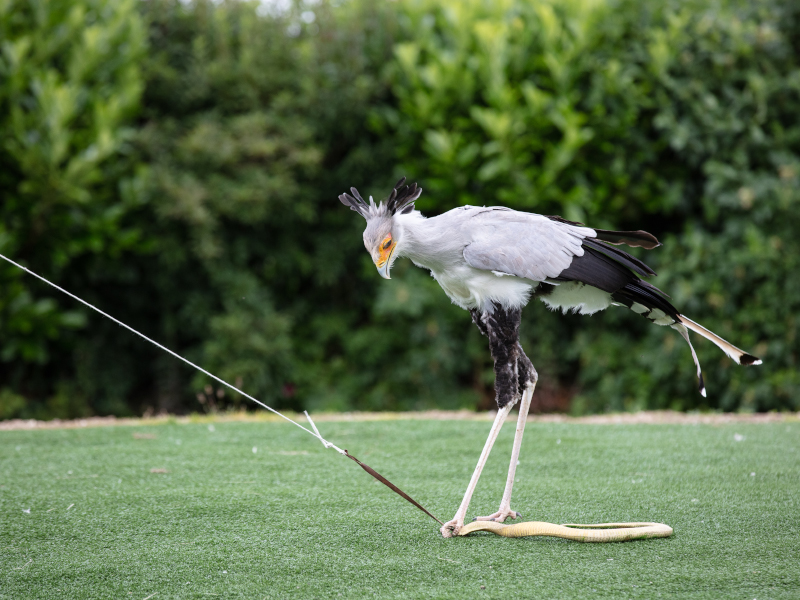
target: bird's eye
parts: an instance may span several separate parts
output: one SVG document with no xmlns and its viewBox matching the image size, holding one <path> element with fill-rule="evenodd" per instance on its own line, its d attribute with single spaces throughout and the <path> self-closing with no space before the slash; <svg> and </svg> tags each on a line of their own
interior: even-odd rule
<svg viewBox="0 0 800 600">
<path fill-rule="evenodd" d="M 382 245 L 382 250 L 385 250 L 389 248 L 392 242 L 392 240 L 391 238 L 387 238 Z"/>
</svg>

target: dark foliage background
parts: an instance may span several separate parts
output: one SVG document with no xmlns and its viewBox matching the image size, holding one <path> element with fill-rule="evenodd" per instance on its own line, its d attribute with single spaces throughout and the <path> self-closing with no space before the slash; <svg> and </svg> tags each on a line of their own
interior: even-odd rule
<svg viewBox="0 0 800 600">
<path fill-rule="evenodd" d="M 523 323 L 524 343 L 540 374 L 535 409 L 586 412 L 647 408 L 759 410 L 800 409 L 797 326 L 800 298 L 798 226 L 800 190 L 800 9 L 789 0 L 639 2 L 631 0 L 312 2 L 282 8 L 268 3 L 147 0 L 13 0 L 0 5 L 0 252 L 26 265 L 277 408 L 321 410 L 489 407 L 493 396 L 489 352 L 465 312 L 453 306 L 427 273 L 399 261 L 389 282 L 379 279 L 361 243 L 362 220 L 342 207 L 335 197 L 352 185 L 381 198 L 401 174 L 418 181 L 426 191 L 418 205 L 429 216 L 462 204 L 500 204 L 585 222 L 594 227 L 651 230 L 665 245 L 642 256 L 660 273 L 656 282 L 684 313 L 766 360 L 760 368 L 742 369 L 701 339 L 696 344 L 709 389 L 708 400 L 697 395 L 690 351 L 675 333 L 614 308 L 591 318 L 549 314 L 542 304 L 528 306 Z M 244 405 L 173 359 L 5 263 L 0 268 L 0 418 L 218 410 Z"/>
</svg>

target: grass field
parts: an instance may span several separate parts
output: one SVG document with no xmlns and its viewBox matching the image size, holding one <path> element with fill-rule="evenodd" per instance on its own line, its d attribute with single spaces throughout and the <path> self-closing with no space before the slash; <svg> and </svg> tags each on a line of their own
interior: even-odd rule
<svg viewBox="0 0 800 600">
<path fill-rule="evenodd" d="M 437 524 L 382 486 L 356 466 L 292 425 L 268 422 L 168 423 L 153 425 L 0 432 L 0 598 L 153 598 L 544 598 L 800 598 L 800 421 L 763 424 L 703 425 L 605 425 L 533 423 L 527 427 L 512 506 L 528 519 L 554 522 L 659 521 L 674 526 L 674 538 L 598 545 L 543 538 L 505 539 L 484 534 L 463 539 L 441 539 Z M 323 434 L 385 475 L 445 521 L 455 512 L 489 428 L 488 421 L 402 421 L 320 422 Z M 514 425 L 501 434 L 470 509 L 471 516 L 495 511 L 502 493 Z"/>
</svg>

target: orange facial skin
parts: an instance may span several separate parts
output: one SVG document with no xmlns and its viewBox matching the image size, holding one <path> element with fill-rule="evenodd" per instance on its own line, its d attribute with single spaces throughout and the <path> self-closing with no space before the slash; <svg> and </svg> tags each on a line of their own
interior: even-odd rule
<svg viewBox="0 0 800 600">
<path fill-rule="evenodd" d="M 395 243 L 392 238 L 391 234 L 388 234 L 381 243 L 380 248 L 380 253 L 378 259 L 375 264 L 379 268 L 384 266 L 391 255 L 395 247 Z"/>
</svg>

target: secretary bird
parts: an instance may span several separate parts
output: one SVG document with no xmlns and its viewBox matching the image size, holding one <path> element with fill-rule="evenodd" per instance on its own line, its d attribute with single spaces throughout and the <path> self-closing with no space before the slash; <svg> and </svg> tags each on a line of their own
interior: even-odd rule
<svg viewBox="0 0 800 600">
<path fill-rule="evenodd" d="M 662 291 L 640 278 L 656 274 L 636 257 L 614 247 L 623 244 L 652 250 L 661 244 L 653 235 L 643 231 L 612 231 L 589 228 L 562 218 L 521 212 L 502 207 L 459 207 L 434 218 L 426 218 L 413 206 L 423 190 L 414 184 L 404 186 L 405 177 L 398 182 L 385 202 L 365 202 L 355 187 L 339 196 L 340 201 L 367 220 L 363 241 L 381 276 L 387 279 L 394 261 L 401 256 L 409 258 L 418 266 L 427 269 L 454 303 L 469 311 L 476 326 L 488 339 L 494 363 L 497 415 L 457 513 L 440 530 L 444 537 L 456 536 L 464 524 L 468 506 L 494 442 L 512 407 L 519 402 L 519 414 L 505 490 L 497 513 L 475 519 L 501 522 L 521 516 L 509 506 L 527 416 L 538 375 L 519 342 L 521 310 L 533 296 L 540 299 L 550 308 L 590 315 L 614 305 L 627 307 L 658 325 L 669 326 L 678 331 L 689 345 L 696 366 L 700 393 L 706 395 L 701 369 L 688 335 L 688 329 L 711 341 L 740 365 L 759 365 L 762 361 L 738 348 L 678 312 Z"/>
</svg>

